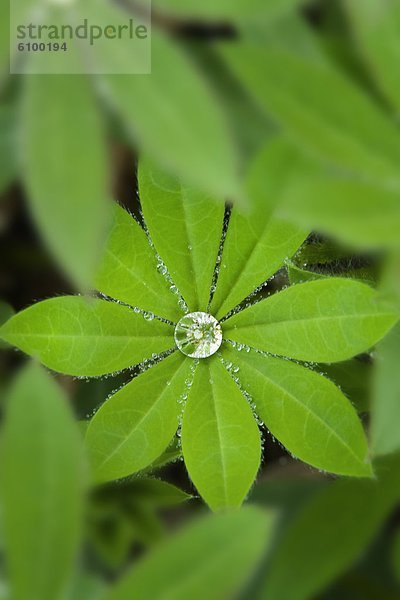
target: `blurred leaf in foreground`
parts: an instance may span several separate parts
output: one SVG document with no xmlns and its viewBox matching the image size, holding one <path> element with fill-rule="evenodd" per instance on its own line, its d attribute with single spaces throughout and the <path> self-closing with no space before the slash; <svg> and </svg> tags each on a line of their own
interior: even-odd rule
<svg viewBox="0 0 400 600">
<path fill-rule="evenodd" d="M 89 288 L 92 276 L 107 231 L 108 217 L 108 172 L 106 151 L 101 122 L 89 82 L 84 76 L 66 75 L 28 75 L 24 78 L 21 120 L 22 145 L 20 149 L 23 157 L 24 178 L 27 189 L 29 205 L 40 233 L 57 261 L 78 288 Z M 42 60 L 42 56 L 34 55 L 32 60 Z M 79 59 L 71 55 L 71 61 Z"/>
<path fill-rule="evenodd" d="M 398 67 L 400 59 L 400 3 L 395 0 L 342 0 L 347 11 L 360 52 L 370 68 L 371 74 L 396 111 L 400 111 L 400 79 L 398 75 Z"/>
<path fill-rule="evenodd" d="M 391 453 L 400 449 L 400 431 L 399 427 L 400 413 L 400 371 L 399 367 L 400 345 L 400 326 L 398 325 L 377 345 L 375 368 L 373 384 L 372 427 L 372 447 L 375 454 L 380 455 Z"/>
<path fill-rule="evenodd" d="M 222 54 L 237 77 L 265 111 L 282 125 L 299 145 L 321 160 L 369 179 L 381 182 L 399 182 L 397 165 L 400 157 L 400 138 L 389 117 L 360 89 L 339 71 L 325 63 L 309 59 L 274 45 L 262 45 L 246 41 L 240 43 L 230 43 L 221 47 Z"/>
<path fill-rule="evenodd" d="M 14 382 L 9 393 L 3 436 L 1 457 L 2 467 L 2 485 L 1 500 L 3 505 L 7 563 L 13 600 L 54 600 L 61 598 L 70 577 L 80 537 L 80 528 L 83 499 L 84 474 L 82 448 L 75 424 L 62 391 L 49 375 L 40 367 L 32 363 L 23 369 Z"/>
<path fill-rule="evenodd" d="M 90 541 L 96 553 L 106 564 L 108 568 L 118 569 L 125 564 L 133 548 L 153 545 L 168 532 L 160 516 L 160 511 L 173 508 L 190 499 L 190 495 L 173 485 L 156 478 L 139 476 L 116 484 L 102 486 L 94 491 L 91 498 L 89 509 L 89 521 Z"/>
<path fill-rule="evenodd" d="M 318 490 L 294 517 L 277 540 L 276 546 L 268 564 L 263 587 L 260 597 L 270 600 L 308 600 L 321 591 L 352 565 L 371 542 L 382 524 L 400 497 L 400 481 L 398 477 L 399 456 L 375 463 L 377 481 L 367 481 L 341 480 Z"/>
<path fill-rule="evenodd" d="M 369 249 L 398 247 L 400 243 L 399 233 L 400 227 L 400 206 L 398 190 L 385 188 L 374 183 L 341 177 L 336 177 L 315 173 L 298 171 L 296 177 L 292 177 L 287 187 L 285 196 L 282 202 L 282 215 L 293 220 L 303 226 L 331 236 L 354 248 Z"/>
<path fill-rule="evenodd" d="M 398 323 L 377 346 L 375 355 L 374 376 L 372 388 L 372 420 L 371 427 L 373 451 L 378 455 L 386 454 L 400 450 L 400 431 L 398 426 L 400 417 L 400 369 L 398 368 L 400 352 L 400 327 Z M 400 253 L 394 253 L 388 257 L 381 284 L 382 295 L 400 311 L 400 270 Z"/>
<path fill-rule="evenodd" d="M 122 119 L 134 142 L 162 167 L 203 190 L 217 196 L 235 198 L 240 195 L 240 187 L 238 182 L 236 153 L 233 147 L 231 135 L 222 110 L 204 78 L 179 44 L 153 28 L 152 35 L 152 74 L 140 75 L 101 75 L 97 81 L 106 99 Z M 106 53 L 98 52 L 97 60 L 100 71 L 104 69 L 111 73 L 129 73 L 129 65 L 132 59 L 128 49 L 120 44 L 111 44 Z M 85 17 L 92 11 L 94 20 L 100 18 L 103 23 L 117 21 L 121 18 L 121 11 L 113 5 L 90 0 L 85 5 Z"/>
<path fill-rule="evenodd" d="M 202 600 L 206 598 L 213 600 L 230 597 L 239 591 L 252 575 L 269 541 L 272 524 L 271 517 L 258 509 L 248 507 L 240 511 L 222 515 L 209 515 L 198 520 L 159 547 L 135 566 L 115 587 L 106 597 L 106 600 L 129 600 L 133 598 L 150 598 L 154 600 L 160 600 L 167 597 L 171 600 Z"/>
</svg>

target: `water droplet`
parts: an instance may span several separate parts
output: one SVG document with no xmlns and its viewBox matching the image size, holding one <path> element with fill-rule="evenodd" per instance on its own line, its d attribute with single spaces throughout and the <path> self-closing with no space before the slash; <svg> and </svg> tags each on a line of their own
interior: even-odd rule
<svg viewBox="0 0 400 600">
<path fill-rule="evenodd" d="M 193 312 L 182 317 L 176 326 L 174 335 L 176 344 L 181 352 L 186 355 L 195 358 L 205 358 L 211 356 L 220 348 L 222 341 L 222 331 L 220 323 L 210 314 L 203 312 Z"/>
<path fill-rule="evenodd" d="M 178 303 L 179 307 L 183 310 L 187 310 L 187 305 L 184 299 L 183 298 L 179 298 Z"/>
<path fill-rule="evenodd" d="M 167 270 L 166 266 L 162 263 L 160 263 L 157 265 L 157 269 L 162 275 L 166 275 L 167 274 Z"/>
</svg>

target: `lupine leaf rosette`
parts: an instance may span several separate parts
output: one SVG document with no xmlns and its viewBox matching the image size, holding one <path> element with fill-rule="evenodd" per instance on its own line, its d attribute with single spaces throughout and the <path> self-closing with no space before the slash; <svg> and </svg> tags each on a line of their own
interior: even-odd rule
<svg viewBox="0 0 400 600">
<path fill-rule="evenodd" d="M 352 279 L 328 278 L 294 285 L 260 299 L 241 302 L 267 282 L 302 245 L 308 234 L 279 216 L 275 203 L 264 201 L 279 192 L 277 163 L 284 167 L 287 156 L 279 142 L 265 152 L 253 176 L 252 209 L 244 214 L 233 208 L 227 225 L 224 203 L 189 188 L 142 161 L 139 171 L 139 191 L 146 230 L 118 205 L 114 208 L 114 222 L 96 278 L 99 297 L 66 296 L 38 302 L 7 321 L 0 330 L 2 339 L 39 359 L 46 367 L 69 375 L 91 377 L 113 373 L 140 364 L 139 374 L 105 401 L 93 417 L 87 431 L 86 441 L 96 482 L 100 483 L 128 476 L 149 466 L 167 447 L 179 429 L 184 460 L 190 477 L 201 495 L 213 510 L 240 506 L 257 476 L 261 458 L 260 421 L 294 456 L 319 469 L 347 476 L 367 477 L 372 475 L 365 432 L 354 408 L 339 388 L 313 368 L 313 363 L 339 362 L 371 348 L 396 323 L 398 316 L 384 305 L 373 288 Z"/>
</svg>

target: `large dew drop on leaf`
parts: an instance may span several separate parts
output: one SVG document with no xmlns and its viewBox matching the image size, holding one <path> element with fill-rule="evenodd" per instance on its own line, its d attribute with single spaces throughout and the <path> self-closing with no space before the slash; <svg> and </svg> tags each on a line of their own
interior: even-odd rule
<svg viewBox="0 0 400 600">
<path fill-rule="evenodd" d="M 194 312 L 188 314 L 181 318 L 176 327 L 174 335 L 177 346 L 182 353 L 193 358 L 206 358 L 214 354 L 220 348 L 222 341 L 222 331 L 220 323 L 210 314 L 203 312 Z"/>
</svg>

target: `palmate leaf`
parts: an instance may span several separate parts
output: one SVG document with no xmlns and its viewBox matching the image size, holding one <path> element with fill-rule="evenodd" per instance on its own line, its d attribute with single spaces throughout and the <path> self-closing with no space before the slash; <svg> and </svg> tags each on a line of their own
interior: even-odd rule
<svg viewBox="0 0 400 600">
<path fill-rule="evenodd" d="M 1 451 L 1 498 L 4 521 L 7 559 L 12 598 L 16 600 L 53 600 L 62 596 L 72 571 L 79 542 L 85 479 L 83 454 L 80 437 L 62 390 L 42 368 L 30 363 L 18 375 L 9 392 Z"/>
<path fill-rule="evenodd" d="M 226 345 L 222 353 L 225 360 L 239 367 L 238 377 L 245 390 L 252 396 L 257 412 L 273 435 L 291 452 L 298 458 L 318 468 L 343 475 L 368 476 L 372 474 L 368 456 L 368 448 L 364 432 L 355 410 L 349 401 L 333 383 L 321 375 L 287 360 L 262 355 L 255 352 L 241 352 Z"/>
<path fill-rule="evenodd" d="M 35 304 L 14 316 L 0 328 L 0 337 L 32 356 L 39 358 L 42 363 L 54 370 L 71 375 L 86 376 L 96 376 L 114 372 L 134 365 L 150 357 L 154 353 L 160 353 L 174 347 L 173 327 L 156 319 L 148 321 L 140 314 L 125 306 L 103 300 L 85 298 L 77 296 L 67 296 L 51 299 Z"/>
<path fill-rule="evenodd" d="M 178 297 L 170 291 L 169 284 L 165 278 L 157 269 L 157 259 L 144 231 L 131 215 L 115 204 L 113 225 L 104 248 L 104 252 L 94 279 L 94 283 L 99 291 L 113 298 L 174 321 L 178 320 L 183 313 L 178 304 Z"/>
<path fill-rule="evenodd" d="M 146 224 L 149 230 L 151 238 L 158 252 L 167 266 L 170 274 L 189 307 L 191 311 L 201 310 L 206 312 L 208 304 L 215 266 L 221 238 L 224 213 L 224 203 L 183 185 L 180 181 L 161 172 L 148 162 L 142 161 L 139 168 L 139 188 L 141 204 Z"/>
<path fill-rule="evenodd" d="M 276 118 L 299 144 L 323 160 L 370 179 L 399 182 L 397 166 L 400 155 L 400 137 L 389 119 L 377 107 L 372 100 L 341 73 L 326 63 L 309 60 L 274 45 L 264 47 L 250 42 L 223 45 L 222 53 L 232 70 L 268 114 Z"/>
<path fill-rule="evenodd" d="M 171 441 L 178 427 L 178 417 L 181 410 L 178 401 L 185 389 L 185 382 L 191 373 L 191 361 L 178 352 L 173 354 L 134 379 L 110 398 L 93 417 L 87 432 L 86 440 L 96 483 L 124 477 L 147 467 L 163 452 Z"/>
<path fill-rule="evenodd" d="M 317 491 L 311 498 L 297 513 L 278 538 L 264 576 L 264 583 L 261 589 L 260 597 L 270 600 L 308 600 L 315 597 L 357 561 L 371 542 L 400 497 L 400 490 L 398 473 L 399 465 L 399 456 L 381 460 L 374 465 L 378 480 L 368 481 L 338 481 Z M 290 565 L 290 577 L 288 577 L 288 565 Z"/>
<path fill-rule="evenodd" d="M 202 600 L 206 597 L 212 600 L 235 597 L 253 573 L 269 541 L 273 521 L 269 515 L 253 507 L 247 507 L 240 511 L 223 515 L 209 515 L 198 520 L 170 539 L 134 566 L 106 596 L 104 600 L 129 600 L 133 598 L 151 598 L 155 600 L 166 598 L 173 600 Z"/>
<path fill-rule="evenodd" d="M 192 481 L 210 507 L 215 511 L 221 509 L 240 506 L 254 480 L 260 464 L 260 434 L 250 406 L 240 390 L 218 359 L 214 357 L 208 360 L 202 360 L 197 367 L 194 379 L 185 408 L 182 425 L 182 446 L 185 463 Z"/>
<path fill-rule="evenodd" d="M 374 0 L 343 0 L 343 4 L 346 8 L 353 31 L 360 50 L 370 68 L 371 74 L 397 112 L 400 108 L 400 82 L 396 74 L 397 68 L 400 58 L 400 3 L 389 0 L 382 0 L 378 3 Z"/>
<path fill-rule="evenodd" d="M 233 208 L 224 245 L 216 291 L 210 309 L 219 319 L 226 314 L 277 271 L 288 257 L 292 256 L 307 236 L 307 231 L 280 217 L 274 210 L 280 199 L 285 186 L 282 179 L 290 178 L 290 173 L 298 156 L 285 140 L 279 138 L 269 144 L 257 158 L 249 174 L 247 184 L 250 201 L 248 212 L 241 212 Z"/>
<path fill-rule="evenodd" d="M 92 278 L 101 246 L 106 236 L 109 217 L 108 180 L 107 156 L 101 122 L 89 80 L 82 76 L 66 75 L 29 75 L 23 81 L 23 93 L 21 117 L 21 149 L 24 178 L 28 194 L 29 206 L 40 233 L 52 254 L 76 286 L 81 289 L 87 289 L 92 283 Z M 38 53 L 30 58 L 34 62 L 51 60 L 49 53 Z M 79 58 L 70 49 L 68 55 L 72 66 Z"/>
<path fill-rule="evenodd" d="M 377 293 L 367 285 L 353 280 L 340 278 L 323 279 L 293 286 L 258 303 L 229 318 L 224 325 L 224 333 L 226 338 L 264 351 L 305 361 L 330 362 L 345 360 L 369 349 L 386 334 L 399 318 L 395 311 L 380 301 Z"/>
</svg>

